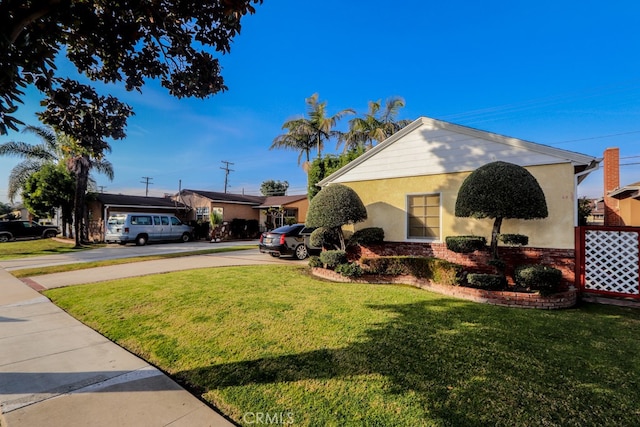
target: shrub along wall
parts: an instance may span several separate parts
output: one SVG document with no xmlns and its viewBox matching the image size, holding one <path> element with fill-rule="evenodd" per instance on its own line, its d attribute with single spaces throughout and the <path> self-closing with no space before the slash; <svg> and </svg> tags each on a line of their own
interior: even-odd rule
<svg viewBox="0 0 640 427">
<path fill-rule="evenodd" d="M 490 252 L 486 251 L 478 251 L 466 254 L 462 254 L 449 251 L 444 243 L 384 242 L 386 243 L 363 246 L 358 245 L 350 247 L 348 255 L 350 260 L 356 260 L 362 257 L 391 256 L 411 255 L 416 256 L 436 257 L 462 265 L 471 272 L 492 273 L 494 269 L 487 264 L 490 259 Z M 499 247 L 499 255 L 507 264 L 506 276 L 510 284 L 514 283 L 513 276 L 514 268 L 520 265 L 531 264 L 538 264 L 551 266 L 559 269 L 562 273 L 561 289 L 567 289 L 575 285 L 575 251 L 571 249 L 555 249 L 520 247 Z"/>
</svg>

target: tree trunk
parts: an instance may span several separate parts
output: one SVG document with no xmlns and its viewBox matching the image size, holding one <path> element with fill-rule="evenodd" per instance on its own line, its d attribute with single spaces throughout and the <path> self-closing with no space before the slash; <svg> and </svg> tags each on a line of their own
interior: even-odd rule
<svg viewBox="0 0 640 427">
<path fill-rule="evenodd" d="M 496 217 L 493 225 L 491 242 L 490 246 L 491 250 L 492 259 L 498 259 L 498 237 L 500 233 L 501 226 L 503 219 L 502 217 Z"/>
<path fill-rule="evenodd" d="M 76 177 L 76 187 L 74 205 L 75 227 L 75 245 L 77 248 L 81 247 L 83 243 L 87 241 L 86 235 L 85 210 L 86 212 L 85 199 L 87 188 L 90 162 L 88 156 L 78 156 L 72 160 L 72 164 L 73 171 Z"/>
</svg>

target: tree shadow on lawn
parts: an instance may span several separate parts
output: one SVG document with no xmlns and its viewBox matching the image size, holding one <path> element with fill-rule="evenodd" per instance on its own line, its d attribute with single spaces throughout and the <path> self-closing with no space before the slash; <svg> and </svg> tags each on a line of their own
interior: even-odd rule
<svg viewBox="0 0 640 427">
<path fill-rule="evenodd" d="M 225 387 L 342 378 L 378 373 L 391 381 L 390 394 L 413 394 L 424 411 L 426 420 L 436 420 L 447 425 L 573 425 L 624 424 L 633 418 L 633 407 L 637 407 L 640 382 L 638 347 L 621 341 L 624 331 L 612 334 L 607 331 L 619 330 L 626 319 L 598 310 L 567 310 L 559 312 L 546 312 L 492 307 L 465 302 L 436 300 L 403 305 L 375 305 L 372 309 L 395 313 L 393 320 L 366 331 L 365 340 L 337 349 L 323 349 L 302 353 L 215 365 L 177 373 L 178 378 L 204 392 Z M 637 329 L 640 317 L 631 315 Z M 621 407 L 611 409 L 614 401 Z"/>
</svg>

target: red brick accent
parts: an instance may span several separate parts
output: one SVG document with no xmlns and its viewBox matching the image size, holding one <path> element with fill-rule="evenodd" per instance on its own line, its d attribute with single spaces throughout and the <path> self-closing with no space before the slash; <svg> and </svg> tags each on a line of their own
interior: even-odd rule
<svg viewBox="0 0 640 427">
<path fill-rule="evenodd" d="M 483 273 L 493 273 L 493 268 L 487 264 L 490 259 L 489 251 L 478 251 L 468 254 L 461 254 L 449 251 L 444 243 L 386 242 L 378 245 L 371 245 L 367 247 L 359 246 L 350 249 L 349 256 L 350 260 L 356 260 L 362 257 L 397 256 L 426 256 L 439 258 L 462 265 L 469 271 Z M 561 285 L 564 290 L 575 286 L 575 249 L 559 249 L 516 247 L 499 247 L 499 257 L 505 261 L 507 265 L 506 275 L 509 283 L 513 284 L 513 269 L 519 265 L 534 264 L 548 265 L 561 270 L 563 277 Z"/>
<path fill-rule="evenodd" d="M 603 160 L 604 192 L 604 226 L 623 226 L 619 213 L 619 201 L 613 197 L 608 197 L 608 193 L 619 188 L 620 186 L 619 159 L 619 148 L 608 148 L 604 151 Z"/>
<path fill-rule="evenodd" d="M 573 307 L 577 301 L 577 291 L 573 289 L 547 296 L 542 296 L 537 293 L 530 293 L 503 291 L 492 291 L 456 286 L 451 286 L 438 284 L 411 276 L 365 276 L 355 279 L 345 277 L 334 271 L 321 268 L 312 268 L 312 274 L 325 279 L 338 282 L 380 284 L 386 283 L 407 284 L 423 289 L 453 297 L 486 304 L 509 307 L 544 309 L 550 310 Z"/>
</svg>

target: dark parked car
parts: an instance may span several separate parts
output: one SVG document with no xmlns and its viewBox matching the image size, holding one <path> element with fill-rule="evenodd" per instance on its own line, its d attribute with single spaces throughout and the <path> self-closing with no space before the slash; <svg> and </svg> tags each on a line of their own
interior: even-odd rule
<svg viewBox="0 0 640 427">
<path fill-rule="evenodd" d="M 263 253 L 268 253 L 274 257 L 278 257 L 282 255 L 289 255 L 301 260 L 307 258 L 310 252 L 316 252 L 321 249 L 309 245 L 309 237 L 314 228 L 306 228 L 304 224 L 295 224 L 280 227 L 268 232 L 264 232 L 260 237 L 259 250 Z"/>
<path fill-rule="evenodd" d="M 51 225 L 43 225 L 30 221 L 0 221 L 0 242 L 9 242 L 7 241 L 23 238 L 51 238 L 60 233 L 59 229 L 55 226 Z"/>
</svg>

